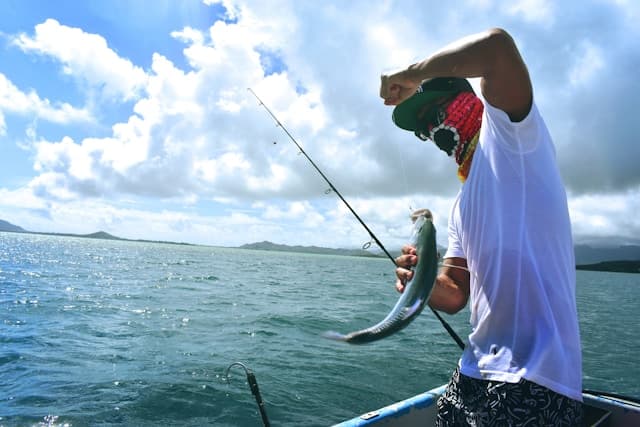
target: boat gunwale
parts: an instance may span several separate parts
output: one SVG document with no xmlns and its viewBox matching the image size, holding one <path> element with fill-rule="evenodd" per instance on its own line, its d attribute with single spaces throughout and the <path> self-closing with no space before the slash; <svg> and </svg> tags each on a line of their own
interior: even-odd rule
<svg viewBox="0 0 640 427">
<path fill-rule="evenodd" d="M 408 415 L 414 410 L 421 410 L 432 407 L 436 404 L 437 400 L 445 391 L 447 384 L 445 384 L 430 390 L 402 400 L 376 410 L 371 411 L 333 425 L 333 427 L 353 427 L 368 426 L 386 422 L 404 417 Z M 613 393 L 588 389 L 584 389 L 582 393 L 583 397 L 583 405 L 591 407 L 610 411 L 614 409 L 626 413 L 633 413 L 640 417 L 640 398 Z"/>
</svg>

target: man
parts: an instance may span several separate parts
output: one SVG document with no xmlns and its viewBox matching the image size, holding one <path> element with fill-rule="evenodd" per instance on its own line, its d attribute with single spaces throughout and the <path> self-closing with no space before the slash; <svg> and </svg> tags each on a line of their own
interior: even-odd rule
<svg viewBox="0 0 640 427">
<path fill-rule="evenodd" d="M 455 42 L 424 60 L 396 73 L 382 76 L 380 94 L 386 105 L 396 105 L 392 118 L 399 127 L 412 131 L 423 140 L 431 140 L 458 163 L 458 175 L 463 184 L 451 210 L 449 221 L 449 246 L 429 302 L 434 309 L 454 314 L 470 303 L 472 329 L 466 347 L 444 395 L 438 400 L 438 425 L 579 425 L 582 417 L 581 392 L 581 351 L 575 296 L 575 263 L 566 196 L 557 167 L 553 144 L 535 103 L 528 71 L 511 36 L 502 29 L 493 29 Z M 397 261 L 398 291 L 412 275 L 410 268 L 417 263 L 415 248 L 406 246 Z M 465 78 L 479 77 L 484 102 L 477 98 Z"/>
</svg>

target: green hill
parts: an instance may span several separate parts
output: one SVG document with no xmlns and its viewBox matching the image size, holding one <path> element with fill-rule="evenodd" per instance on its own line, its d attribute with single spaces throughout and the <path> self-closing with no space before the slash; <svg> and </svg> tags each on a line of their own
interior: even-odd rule
<svg viewBox="0 0 640 427">
<path fill-rule="evenodd" d="M 25 232 L 27 231 L 20 227 L 10 223 L 8 221 L 2 220 L 0 218 L 0 231 L 9 232 Z"/>
<path fill-rule="evenodd" d="M 381 257 L 385 256 L 384 254 L 376 253 L 360 249 L 338 249 L 313 246 L 293 246 L 273 243 L 268 241 L 262 241 L 264 242 L 259 242 L 241 245 L 240 249 L 262 250 L 269 251 L 296 252 L 316 254 L 337 255 L 355 256 L 376 257 Z"/>
<path fill-rule="evenodd" d="M 93 233 L 84 235 L 80 235 L 79 237 L 93 238 L 97 239 L 116 240 L 123 240 L 123 239 L 112 235 L 108 233 L 103 231 Z"/>
<path fill-rule="evenodd" d="M 576 256 L 577 270 L 640 273 L 640 246 L 633 245 L 602 247 L 593 247 L 585 245 L 576 245 L 575 250 Z M 240 245 L 239 249 L 247 249 L 271 251 L 294 252 L 317 254 L 376 257 L 385 257 L 386 255 L 379 250 L 345 249 L 340 249 L 311 246 L 293 246 L 273 243 L 268 241 Z M 103 231 L 87 234 L 56 233 L 48 232 L 34 232 L 26 230 L 5 220 L 0 219 L 0 232 L 28 233 L 35 234 L 113 240 L 190 245 L 186 243 L 180 243 L 165 241 L 143 240 L 134 240 L 118 237 Z M 440 254 L 445 254 L 446 248 L 438 247 Z M 398 255 L 400 250 L 391 250 L 392 256 Z"/>
<path fill-rule="evenodd" d="M 577 265 L 576 268 L 578 270 L 587 270 L 594 271 L 615 272 L 640 273 L 640 261 L 606 261 L 593 264 Z"/>
<path fill-rule="evenodd" d="M 7 221 L 0 219 L 0 232 L 28 233 L 29 234 L 45 235 L 65 237 L 88 238 L 92 239 L 115 240 L 149 243 L 161 243 L 179 245 L 190 245 L 192 244 L 180 242 L 162 241 L 139 239 L 128 239 L 115 236 L 103 231 L 100 231 L 88 234 L 61 233 L 49 232 L 38 232 L 26 230 Z"/>
</svg>

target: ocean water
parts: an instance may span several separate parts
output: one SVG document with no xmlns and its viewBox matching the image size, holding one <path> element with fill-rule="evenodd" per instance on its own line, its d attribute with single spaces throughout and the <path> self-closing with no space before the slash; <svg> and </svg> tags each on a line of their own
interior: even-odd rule
<svg viewBox="0 0 640 427">
<path fill-rule="evenodd" d="M 394 273 L 389 260 L 255 251 L 223 248 L 84 239 L 63 237 L 0 233 L 0 426 L 203 426 L 262 426 L 258 410 L 242 369 L 232 367 L 228 382 L 224 373 L 233 362 L 242 362 L 255 373 L 272 426 L 327 426 L 446 383 L 459 355 L 459 349 L 428 310 L 402 332 L 370 345 L 354 346 L 321 338 L 319 334 L 330 329 L 346 332 L 375 324 L 387 314 L 398 297 L 393 287 Z M 640 275 L 578 271 L 577 293 L 584 353 L 584 387 L 640 397 L 639 333 Z M 443 315 L 462 337 L 468 332 L 468 311 L 454 316 Z"/>
</svg>

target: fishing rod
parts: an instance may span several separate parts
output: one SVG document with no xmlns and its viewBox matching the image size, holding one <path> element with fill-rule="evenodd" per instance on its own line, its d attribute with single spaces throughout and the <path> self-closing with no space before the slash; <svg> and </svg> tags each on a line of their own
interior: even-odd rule
<svg viewBox="0 0 640 427">
<path fill-rule="evenodd" d="M 394 258 L 375 235 L 364 222 L 347 201 L 327 177 L 310 157 L 296 140 L 274 114 L 251 88 L 247 88 L 258 101 L 261 106 L 266 110 L 276 123 L 286 134 L 289 138 L 317 171 L 345 205 L 369 234 L 370 236 L 396 267 L 398 267 Z M 464 343 L 447 322 L 442 318 L 438 312 L 431 307 L 429 307 L 441 323 L 445 329 L 458 345 L 462 349 L 464 349 Z"/>
<path fill-rule="evenodd" d="M 225 373 L 225 377 L 228 384 L 230 384 L 230 379 L 229 372 L 232 367 L 238 366 L 244 369 L 249 386 L 258 406 L 259 411 L 261 416 L 264 427 L 270 427 L 270 423 L 267 414 L 264 402 L 260 393 L 258 384 L 254 373 L 247 366 L 240 362 L 235 362 L 228 366 Z"/>
<path fill-rule="evenodd" d="M 251 88 L 248 89 L 276 122 L 278 127 L 282 129 L 305 157 L 322 177 L 336 194 L 356 218 L 369 234 L 370 236 L 389 258 L 393 261 L 393 258 L 383 245 L 369 228 L 351 206 L 342 195 L 325 175 L 284 126 Z"/>
</svg>

